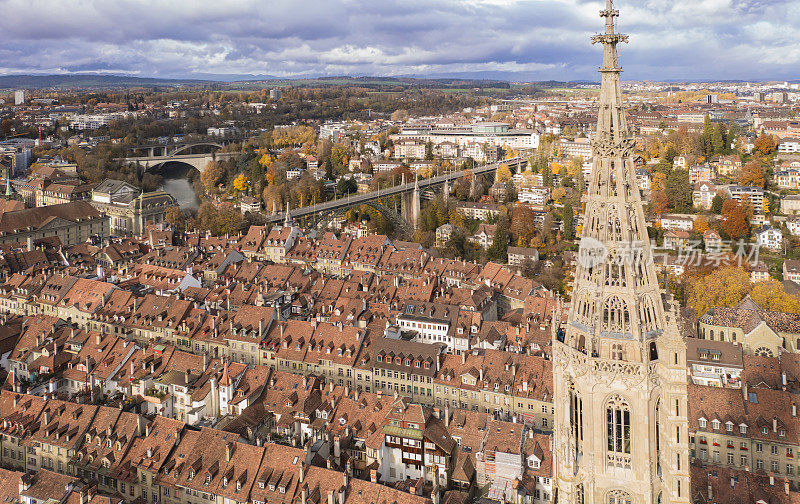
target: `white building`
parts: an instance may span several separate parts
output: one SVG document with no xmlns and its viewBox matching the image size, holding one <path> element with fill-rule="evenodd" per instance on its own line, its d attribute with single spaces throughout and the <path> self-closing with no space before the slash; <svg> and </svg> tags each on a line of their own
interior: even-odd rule
<svg viewBox="0 0 800 504">
<path fill-rule="evenodd" d="M 762 226 L 754 232 L 758 246 L 774 250 L 780 250 L 782 246 L 782 236 L 780 230 L 770 226 Z"/>
<path fill-rule="evenodd" d="M 23 105 L 25 102 L 25 91 L 23 90 L 19 90 L 15 91 L 14 96 L 15 105 Z"/>
</svg>

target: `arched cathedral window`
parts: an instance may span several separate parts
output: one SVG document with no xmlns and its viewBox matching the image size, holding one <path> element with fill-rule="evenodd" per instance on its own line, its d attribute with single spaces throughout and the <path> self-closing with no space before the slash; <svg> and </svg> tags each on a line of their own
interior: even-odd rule
<svg viewBox="0 0 800 504">
<path fill-rule="evenodd" d="M 582 454 L 583 428 L 583 405 L 580 393 L 574 388 L 574 384 L 570 384 L 570 422 L 571 434 L 575 441 L 576 457 Z"/>
<path fill-rule="evenodd" d="M 622 344 L 618 343 L 614 343 L 611 348 L 611 358 L 614 360 L 623 360 L 624 356 L 623 352 L 623 348 Z"/>
<path fill-rule="evenodd" d="M 629 405 L 621 396 L 615 395 L 608 402 L 606 406 L 607 438 L 607 444 L 608 460 L 611 465 L 626 467 L 630 467 L 631 459 L 631 413 Z"/>
<path fill-rule="evenodd" d="M 634 504 L 630 494 L 622 490 L 611 490 L 607 495 L 606 504 Z"/>
<path fill-rule="evenodd" d="M 603 314 L 603 319 L 604 329 L 610 332 L 615 332 L 619 333 L 630 332 L 630 315 L 627 304 L 617 296 L 610 296 L 605 302 Z"/>
</svg>

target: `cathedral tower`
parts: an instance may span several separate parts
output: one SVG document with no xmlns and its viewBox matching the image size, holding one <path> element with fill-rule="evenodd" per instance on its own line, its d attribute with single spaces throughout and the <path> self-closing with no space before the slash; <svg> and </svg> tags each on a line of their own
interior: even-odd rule
<svg viewBox="0 0 800 504">
<path fill-rule="evenodd" d="M 592 37 L 592 42 L 603 44 L 602 78 L 596 134 L 592 142 L 593 164 L 568 323 L 554 340 L 555 424 L 555 480 L 558 504 L 645 504 L 690 502 L 685 343 L 678 330 L 675 308 L 666 311 L 655 271 L 633 161 L 634 141 L 629 134 L 623 107 L 616 44 L 629 41 L 627 36 L 615 32 L 615 20 L 619 13 L 608 0 L 600 15 L 605 21 L 604 33 Z"/>
</svg>

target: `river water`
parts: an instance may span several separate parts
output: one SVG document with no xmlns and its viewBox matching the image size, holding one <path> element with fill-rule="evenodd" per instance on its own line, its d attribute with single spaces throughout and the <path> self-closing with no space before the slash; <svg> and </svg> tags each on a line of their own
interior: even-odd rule
<svg viewBox="0 0 800 504">
<path fill-rule="evenodd" d="M 188 174 L 193 168 L 177 163 L 169 163 L 162 168 L 159 172 L 163 178 L 164 182 L 160 188 L 175 198 L 181 210 L 197 211 L 201 202 L 195 193 L 191 183 L 188 178 Z"/>
</svg>

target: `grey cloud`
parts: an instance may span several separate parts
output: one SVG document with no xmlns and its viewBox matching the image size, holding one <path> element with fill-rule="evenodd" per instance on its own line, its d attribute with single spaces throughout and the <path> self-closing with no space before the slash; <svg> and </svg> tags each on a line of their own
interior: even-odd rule
<svg viewBox="0 0 800 504">
<path fill-rule="evenodd" d="M 266 0 L 138 0 L 3 0 L 0 27 L 5 39 L 0 49 L 0 73 L 117 71 L 145 76 L 184 77 L 207 74 L 329 75 L 333 74 L 384 75 L 500 74 L 521 79 L 595 79 L 601 53 L 590 45 L 587 36 L 601 29 L 598 0 Z M 800 0 L 617 0 L 616 5 L 622 11 L 621 30 L 631 34 L 632 45 L 620 49 L 627 79 L 711 78 L 792 78 L 800 62 L 800 53 L 794 47 L 800 35 Z"/>
</svg>

